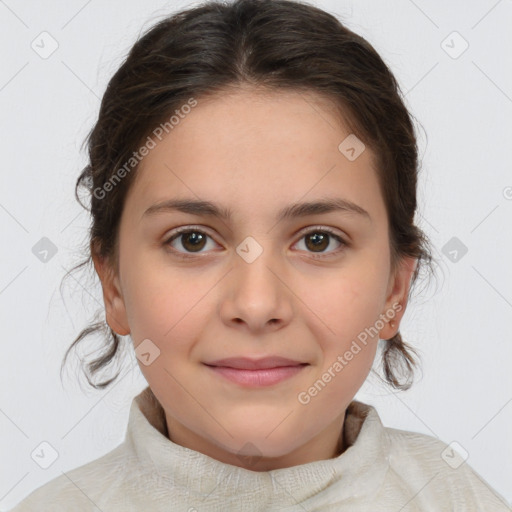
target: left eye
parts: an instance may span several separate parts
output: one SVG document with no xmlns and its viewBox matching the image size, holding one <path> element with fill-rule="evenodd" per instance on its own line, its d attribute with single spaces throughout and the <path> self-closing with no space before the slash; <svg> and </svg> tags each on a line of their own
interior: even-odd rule
<svg viewBox="0 0 512 512">
<path fill-rule="evenodd" d="M 328 246 L 329 247 L 331 239 L 335 239 L 338 243 L 338 248 L 332 251 L 328 251 L 328 255 L 339 252 L 340 248 L 346 245 L 343 239 L 332 231 L 325 228 L 315 229 L 304 234 L 299 241 L 300 243 L 304 238 L 307 249 L 313 249 L 313 253 L 325 253 Z"/>
<path fill-rule="evenodd" d="M 169 245 L 177 252 L 185 257 L 189 254 L 200 253 L 204 249 L 207 244 L 207 239 L 214 240 L 209 235 L 200 229 L 184 228 L 172 235 L 163 245 Z M 327 248 L 331 245 L 332 238 L 337 241 L 339 245 L 335 250 L 327 251 L 329 255 L 339 252 L 341 247 L 347 245 L 341 237 L 329 229 L 325 228 L 319 228 L 303 233 L 298 243 L 305 239 L 306 251 L 310 251 L 314 254 L 325 253 Z M 179 242 L 186 252 L 183 252 L 174 246 L 174 242 Z"/>
</svg>

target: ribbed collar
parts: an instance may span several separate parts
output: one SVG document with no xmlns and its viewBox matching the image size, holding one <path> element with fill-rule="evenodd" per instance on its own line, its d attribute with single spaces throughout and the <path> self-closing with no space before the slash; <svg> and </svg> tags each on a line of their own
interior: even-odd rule
<svg viewBox="0 0 512 512">
<path fill-rule="evenodd" d="M 249 503 L 269 503 L 269 509 L 282 509 L 300 504 L 308 510 L 308 506 L 332 505 L 332 497 L 336 496 L 336 503 L 356 498 L 368 497 L 376 493 L 382 484 L 389 466 L 389 442 L 377 412 L 373 407 L 357 401 L 352 401 L 346 411 L 344 430 L 345 441 L 348 447 L 341 455 L 331 459 L 312 462 L 296 466 L 263 472 L 249 470 L 221 462 L 206 455 L 174 443 L 166 435 L 165 415 L 162 407 L 148 386 L 132 401 L 125 443 L 127 449 L 142 469 L 158 476 L 176 493 L 188 496 L 207 506 L 210 500 L 216 503 L 246 496 Z"/>
</svg>

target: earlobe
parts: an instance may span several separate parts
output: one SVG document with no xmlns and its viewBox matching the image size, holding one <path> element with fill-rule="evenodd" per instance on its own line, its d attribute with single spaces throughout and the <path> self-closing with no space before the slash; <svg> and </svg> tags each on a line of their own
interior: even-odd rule
<svg viewBox="0 0 512 512">
<path fill-rule="evenodd" d="M 123 336 L 131 333 L 129 328 L 124 300 L 121 294 L 117 275 L 114 278 L 113 286 L 116 290 L 116 292 L 111 294 L 110 302 L 107 304 L 105 299 L 106 315 L 106 320 L 109 326 L 118 334 Z"/>
<path fill-rule="evenodd" d="M 405 312 L 407 304 L 412 277 L 415 271 L 418 261 L 416 258 L 408 257 L 404 257 L 400 262 L 396 271 L 391 277 L 388 289 L 388 293 L 383 314 L 387 319 L 385 326 L 381 329 L 379 337 L 382 339 L 389 339 L 396 335 L 399 329 L 400 322 Z"/>
<path fill-rule="evenodd" d="M 95 254 L 93 260 L 95 269 L 101 282 L 107 323 L 113 331 L 122 336 L 130 334 L 125 305 L 118 276 L 110 264 L 103 258 Z"/>
</svg>

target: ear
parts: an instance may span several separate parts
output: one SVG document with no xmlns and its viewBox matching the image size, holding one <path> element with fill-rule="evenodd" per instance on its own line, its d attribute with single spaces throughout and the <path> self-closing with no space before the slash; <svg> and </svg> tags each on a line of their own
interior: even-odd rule
<svg viewBox="0 0 512 512">
<path fill-rule="evenodd" d="M 114 270 L 110 262 L 103 258 L 94 250 L 92 250 L 92 256 L 96 272 L 100 279 L 102 287 L 106 314 L 106 319 L 108 324 L 114 332 L 120 335 L 126 335 L 130 333 L 127 317 L 126 310 L 118 275 Z"/>
<path fill-rule="evenodd" d="M 386 340 L 391 338 L 396 335 L 399 329 L 400 322 L 404 314 L 406 309 L 411 281 L 418 262 L 417 258 L 409 257 L 404 257 L 399 263 L 394 273 L 391 274 L 387 291 L 387 296 L 383 313 L 380 317 L 385 317 L 385 325 L 380 331 L 380 339 Z"/>
</svg>

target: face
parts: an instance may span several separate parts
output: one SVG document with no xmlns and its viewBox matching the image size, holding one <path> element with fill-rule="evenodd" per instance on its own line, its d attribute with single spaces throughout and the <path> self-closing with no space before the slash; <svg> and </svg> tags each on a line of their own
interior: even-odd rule
<svg viewBox="0 0 512 512">
<path fill-rule="evenodd" d="M 170 440 L 224 462 L 258 471 L 295 465 L 337 456 L 345 409 L 370 372 L 379 338 L 386 339 L 396 334 L 405 305 L 414 262 L 406 259 L 392 273 L 387 214 L 368 146 L 359 154 L 337 148 L 350 133 L 333 114 L 332 108 L 317 96 L 289 92 L 263 93 L 247 89 L 202 101 L 144 157 L 126 199 L 120 222 L 118 272 L 111 272 L 107 264 L 94 256 L 95 267 L 102 281 L 108 323 L 118 334 L 130 334 L 140 359 L 139 367 L 165 411 Z M 258 360 L 271 356 L 288 360 L 266 364 L 274 369 L 233 369 L 237 362 L 217 362 L 228 357 Z M 174 200 L 211 202 L 210 207 L 165 207 L 161 204 Z M 279 214 L 294 204 L 327 202 L 343 208 L 293 208 L 284 216 Z M 214 215 L 212 206 L 229 216 Z"/>
</svg>

